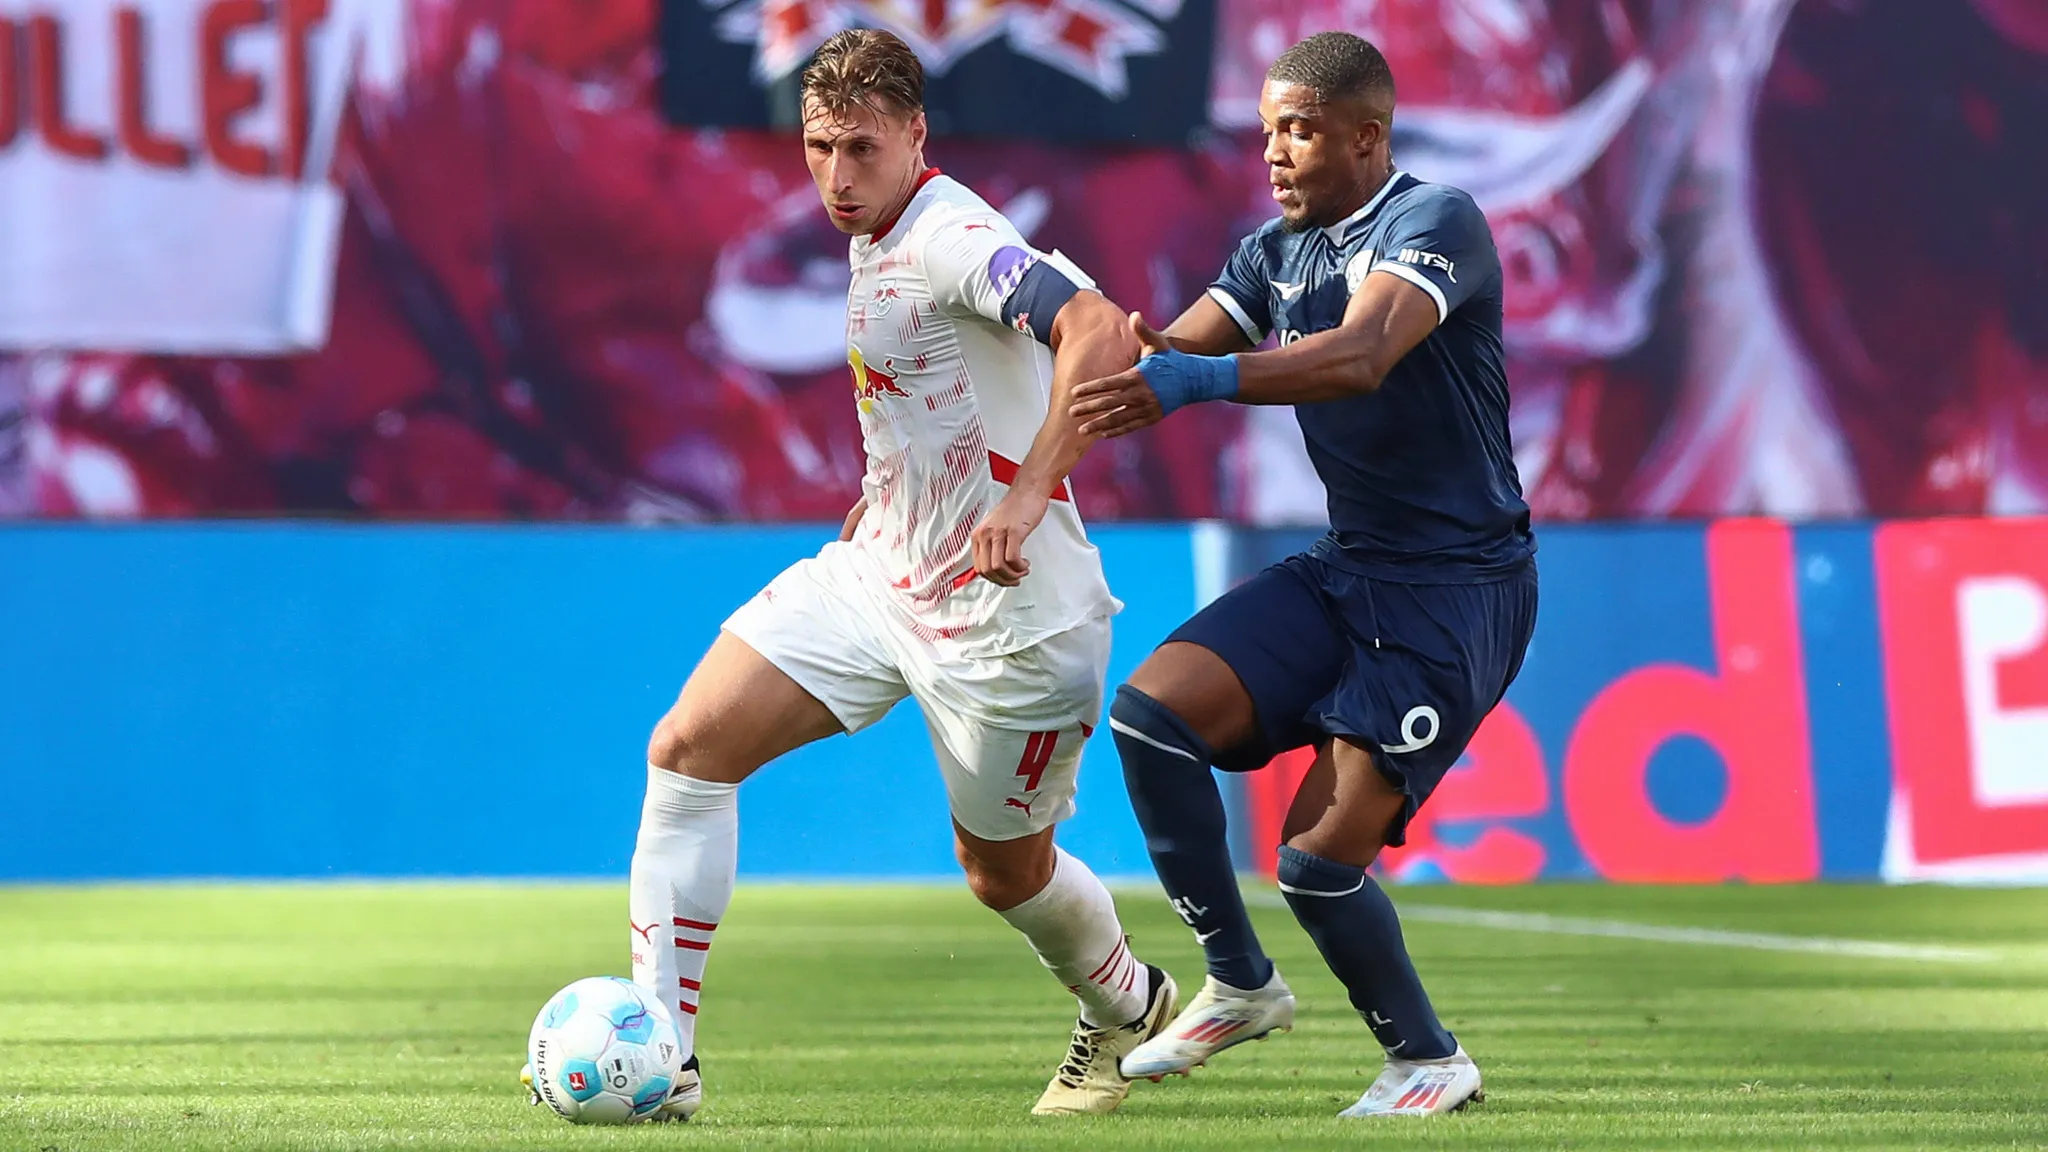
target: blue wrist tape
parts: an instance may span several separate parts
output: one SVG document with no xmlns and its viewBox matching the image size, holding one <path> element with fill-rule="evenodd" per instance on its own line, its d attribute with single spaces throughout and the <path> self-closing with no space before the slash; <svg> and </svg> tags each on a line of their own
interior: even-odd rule
<svg viewBox="0 0 2048 1152">
<path fill-rule="evenodd" d="M 1234 398 L 1238 391 L 1238 364 L 1236 355 L 1217 357 L 1192 355 L 1170 350 L 1152 354 L 1139 362 L 1138 368 L 1159 399 L 1163 413 L 1169 413 L 1190 403 Z"/>
</svg>

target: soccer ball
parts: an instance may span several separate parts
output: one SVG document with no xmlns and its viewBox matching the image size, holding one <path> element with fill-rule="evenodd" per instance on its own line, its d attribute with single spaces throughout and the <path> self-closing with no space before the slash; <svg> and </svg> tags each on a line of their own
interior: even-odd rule
<svg viewBox="0 0 2048 1152">
<path fill-rule="evenodd" d="M 613 977 L 593 977 L 575 981 L 554 995 L 538 1014 L 529 1035 L 528 1054 L 535 1092 L 561 1117 L 578 1124 L 631 1124 L 647 1119 L 661 1107 L 679 1074 L 683 1058 L 679 1030 L 667 1006 L 630 980 Z"/>
</svg>

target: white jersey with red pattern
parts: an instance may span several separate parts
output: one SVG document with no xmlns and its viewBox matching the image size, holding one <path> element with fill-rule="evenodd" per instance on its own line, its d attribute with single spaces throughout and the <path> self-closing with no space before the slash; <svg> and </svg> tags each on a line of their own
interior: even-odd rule
<svg viewBox="0 0 2048 1152">
<path fill-rule="evenodd" d="M 1023 550 L 1032 570 L 1017 588 L 1005 588 L 975 577 L 970 534 L 1001 498 L 1048 414 L 1053 370 L 1052 354 L 1023 328 L 1004 323 L 1004 304 L 1031 266 L 1047 260 L 1083 289 L 1094 283 L 1061 255 L 1034 250 L 1007 219 L 964 185 L 928 170 L 900 218 L 880 233 L 853 239 L 846 337 L 867 461 L 863 487 L 869 506 L 853 540 L 864 576 L 906 629 L 946 651 L 977 657 L 1013 652 L 1118 608 L 1065 483 Z"/>
</svg>

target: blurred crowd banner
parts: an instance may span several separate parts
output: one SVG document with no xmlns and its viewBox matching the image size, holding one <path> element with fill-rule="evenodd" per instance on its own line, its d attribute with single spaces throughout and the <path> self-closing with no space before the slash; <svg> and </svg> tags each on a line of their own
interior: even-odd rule
<svg viewBox="0 0 2048 1152">
<path fill-rule="evenodd" d="M 1507 319 L 1518 465 L 1541 521 L 1771 515 L 1795 520 L 2048 512 L 2048 105 L 2048 18 L 2038 0 L 674 0 L 0 0 L 0 516 L 122 518 L 265 515 L 646 521 L 835 519 L 853 498 L 863 466 L 843 347 L 845 240 L 822 217 L 791 132 L 793 67 L 830 30 L 885 25 L 917 45 L 932 72 L 933 160 L 1004 208 L 1036 242 L 1074 255 L 1118 302 L 1163 322 L 1200 294 L 1238 237 L 1270 215 L 1255 103 L 1266 64 L 1304 33 L 1346 27 L 1383 45 L 1399 80 L 1395 157 L 1410 172 L 1469 188 L 1490 216 L 1510 279 Z M 1089 516 L 1315 525 L 1325 513 L 1288 413 L 1215 405 L 1092 452 L 1075 481 Z"/>
<path fill-rule="evenodd" d="M 830 526 L 706 528 L 242 525 L 0 526 L 0 602 L 16 606 L 0 660 L 0 880 L 170 876 L 624 875 L 639 811 L 646 736 L 724 617 L 786 563 L 816 550 Z M 1544 536 L 1539 628 L 1523 673 L 1385 867 L 1406 882 L 1504 883 L 1536 879 L 1690 883 L 1838 880 L 2048 881 L 2048 518 L 2016 517 L 1815 526 L 1756 519 L 1697 526 L 1563 526 Z M 834 878 L 956 875 L 943 792 L 917 710 L 905 705 L 872 730 L 808 747 L 749 781 L 741 805 L 741 867 L 750 874 Z M 1203 600 L 1306 541 L 1300 530 L 1117 526 L 1097 530 L 1111 584 L 1128 607 L 1117 620 L 1110 676 L 1119 680 Z M 1061 840 L 1106 875 L 1150 875 L 1112 744 L 1098 734 L 1084 752 L 1079 810 Z M 1243 865 L 1269 870 L 1300 756 L 1231 780 Z M 862 780 L 857 819 L 842 807 L 850 771 Z"/>
</svg>

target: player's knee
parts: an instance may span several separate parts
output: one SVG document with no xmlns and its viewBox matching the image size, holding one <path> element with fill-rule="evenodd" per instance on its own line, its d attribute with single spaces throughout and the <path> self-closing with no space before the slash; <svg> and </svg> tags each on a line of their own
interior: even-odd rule
<svg viewBox="0 0 2048 1152">
<path fill-rule="evenodd" d="M 1210 749 L 1231 749 L 1255 736 L 1257 728 L 1254 704 L 1237 674 L 1216 652 L 1190 642 L 1169 642 L 1161 646 L 1136 669 L 1124 687 L 1170 713 Z"/>
<path fill-rule="evenodd" d="M 956 854 L 971 891 L 979 902 L 996 911 L 1005 911 L 1023 903 L 1044 889 L 1051 881 L 1056 859 L 1048 843 L 1042 851 L 1006 851 L 998 853 L 979 853 L 966 842 L 956 839 Z"/>
<path fill-rule="evenodd" d="M 669 712 L 656 726 L 651 736 L 647 754 L 650 765 L 686 775 L 698 775 L 689 770 L 704 758 L 706 740 L 700 726 L 679 708 Z"/>
<path fill-rule="evenodd" d="M 1178 711 L 1128 682 L 1116 690 L 1110 711 L 1113 738 L 1123 752 L 1127 774 L 1133 764 L 1156 762 L 1159 757 L 1142 752 L 1163 753 L 1171 760 L 1206 772 L 1213 758 L 1213 751 L 1208 741 Z"/>
<path fill-rule="evenodd" d="M 1278 855 L 1276 880 L 1291 905 L 1300 908 L 1299 900 L 1303 898 L 1339 898 L 1360 890 L 1365 884 L 1367 866 L 1329 859 L 1289 843 Z"/>
</svg>

